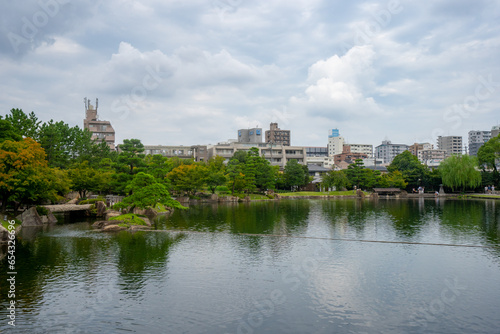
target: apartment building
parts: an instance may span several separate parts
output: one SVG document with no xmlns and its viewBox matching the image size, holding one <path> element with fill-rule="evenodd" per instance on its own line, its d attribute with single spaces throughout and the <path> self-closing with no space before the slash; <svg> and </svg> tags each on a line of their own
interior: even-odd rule
<svg viewBox="0 0 500 334">
<path fill-rule="evenodd" d="M 387 164 L 391 163 L 395 156 L 396 156 L 409 149 L 409 145 L 403 144 L 394 144 L 389 140 L 384 140 L 381 145 L 377 146 L 375 149 L 375 155 L 377 159 L 381 159 Z"/>
<path fill-rule="evenodd" d="M 335 155 L 340 154 L 343 152 L 344 140 L 344 138 L 339 135 L 339 130 L 337 129 L 331 129 L 330 132 L 328 139 L 328 155 L 332 157 Z"/>
<path fill-rule="evenodd" d="M 154 155 L 159 154 L 169 158 L 173 157 L 177 157 L 183 159 L 193 159 L 198 162 L 208 160 L 208 147 L 205 145 L 195 145 L 189 146 L 179 145 L 175 146 L 159 145 L 144 145 L 144 154 L 149 155 Z"/>
<path fill-rule="evenodd" d="M 447 153 L 445 153 L 445 158 L 450 156 L 454 154 L 457 155 L 461 155 L 462 153 L 462 137 L 460 136 L 438 136 L 437 143 L 437 144 L 439 150 L 443 150 Z"/>
<path fill-rule="evenodd" d="M 98 105 L 98 99 L 96 98 L 95 108 L 91 103 L 89 99 L 85 98 L 84 99 L 86 115 L 84 122 L 83 128 L 89 130 L 92 134 L 92 139 L 96 141 L 105 141 L 111 150 L 115 150 L 115 131 L 111 125 L 112 124 L 108 121 L 99 120 L 97 111 Z"/>
<path fill-rule="evenodd" d="M 208 147 L 208 158 L 219 156 L 224 157 L 228 161 L 231 159 L 235 152 L 243 150 L 244 151 L 249 151 L 253 146 L 259 149 L 259 156 L 262 156 L 269 161 L 271 165 L 278 166 L 283 169 L 289 160 L 297 160 L 298 163 L 305 165 L 307 162 L 306 147 L 288 146 L 282 144 L 260 143 L 232 143 L 228 142 L 226 143 L 219 143 L 216 145 Z"/>
<path fill-rule="evenodd" d="M 238 134 L 237 141 L 240 143 L 261 143 L 263 142 L 262 137 L 262 128 L 254 128 L 250 129 L 242 129 L 238 130 Z"/>
<path fill-rule="evenodd" d="M 491 131 L 490 131 L 471 130 L 473 131 L 469 131 L 468 136 L 468 141 L 469 145 L 468 150 L 468 154 L 472 156 L 477 156 L 478 151 L 480 147 L 484 145 L 487 141 L 491 139 L 491 135 L 492 135 Z"/>
<path fill-rule="evenodd" d="M 286 146 L 290 146 L 291 144 L 291 134 L 290 130 L 282 130 L 278 127 L 278 123 L 270 123 L 270 130 L 266 130 L 265 133 L 265 142 L 267 143 L 280 144 Z"/>
</svg>

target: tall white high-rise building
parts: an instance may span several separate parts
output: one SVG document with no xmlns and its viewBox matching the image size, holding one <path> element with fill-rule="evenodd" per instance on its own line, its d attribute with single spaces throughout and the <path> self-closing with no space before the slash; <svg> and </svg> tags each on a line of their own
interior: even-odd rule
<svg viewBox="0 0 500 334">
<path fill-rule="evenodd" d="M 330 132 L 328 139 L 328 156 L 332 157 L 333 156 L 337 154 L 341 154 L 343 151 L 344 142 L 344 138 L 339 136 L 339 130 L 337 129 L 331 129 Z"/>
</svg>

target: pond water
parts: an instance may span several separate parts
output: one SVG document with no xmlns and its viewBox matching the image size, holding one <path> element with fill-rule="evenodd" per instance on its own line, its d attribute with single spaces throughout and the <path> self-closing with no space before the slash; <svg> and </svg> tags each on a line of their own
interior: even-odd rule
<svg viewBox="0 0 500 334">
<path fill-rule="evenodd" d="M 8 265 L 5 258 L 0 263 L 0 331 L 8 333 L 377 333 L 499 333 L 500 322 L 500 202 L 491 201 L 417 200 L 342 200 L 288 200 L 226 205 L 197 205 L 186 211 L 176 211 L 170 218 L 157 220 L 155 231 L 109 234 L 93 231 L 88 221 L 72 218 L 72 223 L 35 230 L 23 230 L 16 245 L 16 328 L 8 324 Z"/>
</svg>

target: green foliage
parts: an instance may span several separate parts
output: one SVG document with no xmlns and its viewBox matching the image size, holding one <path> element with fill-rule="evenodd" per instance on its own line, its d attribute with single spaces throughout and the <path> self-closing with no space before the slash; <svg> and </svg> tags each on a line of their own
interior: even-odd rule
<svg viewBox="0 0 500 334">
<path fill-rule="evenodd" d="M 140 168 L 146 167 L 145 160 L 144 162 L 145 155 L 141 153 L 144 152 L 144 146 L 139 139 L 125 139 L 123 143 L 119 147 L 120 152 L 117 159 L 117 163 L 114 167 L 118 170 L 116 172 L 127 173 L 131 175 L 136 174 L 142 169 Z"/>
<path fill-rule="evenodd" d="M 287 187 L 294 188 L 306 185 L 306 181 L 308 180 L 308 174 L 304 168 L 294 159 L 288 161 L 284 169 L 284 174 Z"/>
<path fill-rule="evenodd" d="M 105 202 L 106 201 L 104 197 L 100 196 L 97 197 L 97 198 L 81 200 L 82 201 L 78 202 L 79 205 L 92 204 L 94 204 L 98 202 L 99 201 Z"/>
<path fill-rule="evenodd" d="M 394 172 L 399 171 L 409 187 L 416 187 L 422 184 L 422 181 L 426 178 L 427 168 L 422 164 L 421 164 L 417 157 L 409 151 L 405 151 L 395 157 L 392 162 L 386 169 L 390 172 Z"/>
<path fill-rule="evenodd" d="M 396 188 L 405 189 L 408 184 L 405 180 L 402 173 L 401 172 L 396 170 L 390 173 L 381 175 L 380 176 L 377 181 L 377 187 L 386 188 Z"/>
<path fill-rule="evenodd" d="M 209 159 L 206 166 L 207 170 L 206 185 L 210 190 L 213 195 L 218 188 L 223 185 L 227 183 L 227 178 L 225 173 L 226 169 L 224 163 L 224 157 L 216 156 L 210 159 Z M 227 187 L 226 190 L 227 192 Z"/>
<path fill-rule="evenodd" d="M 500 134 L 496 137 L 492 137 L 489 141 L 479 148 L 477 156 L 479 165 L 482 167 L 483 171 L 486 171 L 486 167 L 492 171 L 492 183 L 500 186 L 500 174 L 497 168 L 497 165 L 500 159 Z"/>
<path fill-rule="evenodd" d="M 48 215 L 50 211 L 46 208 L 42 206 L 36 206 L 36 210 L 39 215 L 42 216 Z"/>
<path fill-rule="evenodd" d="M 462 192 L 467 188 L 477 188 L 481 183 L 481 173 L 476 169 L 477 165 L 477 160 L 475 157 L 466 155 L 454 155 L 444 160 L 443 160 L 439 166 L 439 171 L 442 177 L 443 183 L 444 185 L 452 188 L 453 191 L 456 188 L 462 188 Z"/>
<path fill-rule="evenodd" d="M 68 174 L 72 184 L 71 188 L 75 191 L 79 192 L 81 198 L 85 198 L 88 192 L 95 191 L 99 188 L 99 185 L 101 180 L 101 176 L 100 172 L 95 169 L 88 166 L 88 162 L 85 161 L 77 165 L 73 168 L 69 170 Z"/>
<path fill-rule="evenodd" d="M 9 121 L 5 120 L 4 121 L 0 115 L 0 142 L 7 140 L 15 141 L 19 141 L 23 138 L 22 137 L 13 126 Z"/>
<path fill-rule="evenodd" d="M 20 109 L 11 109 L 10 114 L 11 115 L 7 115 L 5 119 L 10 122 L 15 129 L 18 134 L 22 136 L 38 140 L 38 133 L 41 122 L 32 111 L 28 116 Z"/>
<path fill-rule="evenodd" d="M 136 225 L 147 226 L 146 222 L 138 215 L 134 214 L 126 214 L 118 216 L 114 217 L 112 217 L 108 220 L 113 221 L 123 221 L 124 227 L 128 227 Z"/>
<path fill-rule="evenodd" d="M 167 175 L 175 190 L 187 192 L 189 194 L 194 195 L 197 190 L 201 189 L 204 185 L 206 181 L 208 174 L 208 170 L 205 166 L 197 164 L 193 164 L 189 165 L 181 165 L 175 168 L 170 172 Z"/>
<path fill-rule="evenodd" d="M 242 191 L 244 189 L 246 180 L 243 171 L 244 167 L 244 163 L 237 159 L 233 157 L 229 162 L 227 166 L 227 174 L 228 186 L 231 190 L 231 194 L 234 195 L 235 191 L 238 192 Z"/>
<path fill-rule="evenodd" d="M 53 185 L 53 175 L 54 171 L 48 167 L 44 151 L 37 142 L 30 138 L 26 138 L 20 141 L 14 141 L 6 140 L 0 144 L 0 197 L 2 200 L 2 211 L 5 211 L 8 202 L 12 203 L 16 202 L 15 209 L 22 203 L 33 203 L 47 199 L 54 199 L 56 194 Z"/>
<path fill-rule="evenodd" d="M 172 199 L 165 185 L 160 183 L 151 175 L 141 172 L 134 176 L 133 181 L 129 184 L 129 188 L 132 194 L 129 196 L 124 198 L 120 204 L 122 208 L 125 207 L 136 207 L 144 209 L 149 207 L 153 208 L 158 204 L 162 204 L 169 207 L 181 209 L 187 209 L 178 202 Z"/>
</svg>

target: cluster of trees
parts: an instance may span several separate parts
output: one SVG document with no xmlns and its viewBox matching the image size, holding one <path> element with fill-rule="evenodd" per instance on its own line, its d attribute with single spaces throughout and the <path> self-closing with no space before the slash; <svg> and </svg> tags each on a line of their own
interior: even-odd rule
<svg viewBox="0 0 500 334">
<path fill-rule="evenodd" d="M 420 186 L 430 189 L 439 189 L 440 183 L 452 190 L 463 191 L 467 189 L 476 189 L 492 184 L 499 185 L 500 179 L 497 165 L 500 159 L 500 135 L 491 139 L 480 148 L 477 157 L 465 155 L 457 156 L 452 156 L 444 160 L 437 169 L 431 170 L 421 163 L 417 157 L 406 151 L 395 157 L 391 164 L 387 167 L 388 173 L 384 174 L 364 167 L 362 162 L 359 158 L 344 171 L 330 171 L 323 176 L 322 185 L 327 188 L 331 187 L 352 189 L 355 187 L 365 189 L 394 187 L 412 191 Z"/>
<path fill-rule="evenodd" d="M 288 162 L 283 173 L 258 154 L 258 148 L 253 148 L 248 151 L 237 151 L 227 165 L 222 157 L 217 156 L 206 162 L 196 162 L 191 159 L 167 158 L 160 155 L 144 155 L 144 145 L 137 139 L 126 139 L 120 146 L 120 152 L 111 151 L 105 142 L 92 141 L 90 132 L 77 126 L 71 127 L 62 122 L 51 121 L 42 123 L 33 112 L 26 114 L 21 109 L 12 109 L 5 118 L 0 116 L 0 197 L 3 212 L 9 204 L 15 208 L 22 204 L 32 204 L 47 201 L 57 202 L 70 191 L 77 191 L 83 199 L 91 192 L 102 194 L 116 194 L 128 196 L 126 202 L 132 201 L 143 207 L 159 203 L 175 205 L 170 196 L 170 192 L 194 195 L 198 190 L 207 189 L 213 193 L 221 186 L 226 186 L 232 194 L 244 192 L 249 193 L 271 189 L 292 189 L 305 185 L 310 181 L 307 168 L 293 160 Z"/>
</svg>

